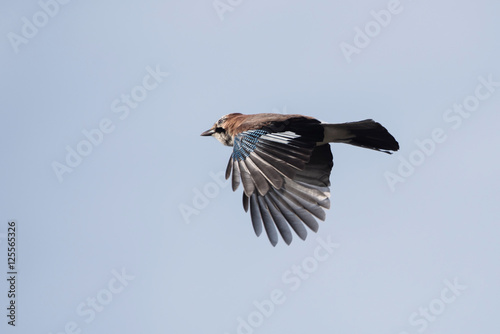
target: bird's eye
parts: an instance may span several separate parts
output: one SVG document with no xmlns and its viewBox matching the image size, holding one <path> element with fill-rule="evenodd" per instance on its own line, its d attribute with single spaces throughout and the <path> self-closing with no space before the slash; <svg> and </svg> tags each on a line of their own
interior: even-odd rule
<svg viewBox="0 0 500 334">
<path fill-rule="evenodd" d="M 222 125 L 222 124 L 225 120 L 225 118 L 222 118 L 218 120 L 217 123 L 218 126 Z"/>
</svg>

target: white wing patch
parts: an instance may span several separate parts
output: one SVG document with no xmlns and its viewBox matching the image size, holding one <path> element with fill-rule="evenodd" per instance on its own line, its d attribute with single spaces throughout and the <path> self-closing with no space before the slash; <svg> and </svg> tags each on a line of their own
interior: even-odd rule
<svg viewBox="0 0 500 334">
<path fill-rule="evenodd" d="M 284 144 L 288 144 L 292 140 L 300 137 L 301 136 L 291 131 L 286 131 L 284 132 L 276 133 L 272 133 L 264 135 L 260 138 L 267 140 L 275 142 Z"/>
</svg>

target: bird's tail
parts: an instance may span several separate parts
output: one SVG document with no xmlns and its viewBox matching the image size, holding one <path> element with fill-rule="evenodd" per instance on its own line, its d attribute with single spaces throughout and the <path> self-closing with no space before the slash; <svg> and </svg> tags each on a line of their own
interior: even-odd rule
<svg viewBox="0 0 500 334">
<path fill-rule="evenodd" d="M 399 144 L 391 134 L 380 124 L 370 119 L 365 120 L 338 124 L 323 124 L 324 128 L 324 142 L 340 142 L 384 152 L 387 153 L 392 153 L 389 151 L 397 151 L 399 148 Z"/>
</svg>

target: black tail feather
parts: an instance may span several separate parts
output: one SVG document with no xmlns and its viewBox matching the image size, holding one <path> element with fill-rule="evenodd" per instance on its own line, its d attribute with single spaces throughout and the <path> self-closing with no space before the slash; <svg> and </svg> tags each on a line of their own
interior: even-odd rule
<svg viewBox="0 0 500 334">
<path fill-rule="evenodd" d="M 391 134 L 381 124 L 370 119 L 360 121 L 337 124 L 325 124 L 325 141 L 330 142 L 340 142 L 384 152 L 389 154 L 399 149 L 399 144 Z"/>
</svg>

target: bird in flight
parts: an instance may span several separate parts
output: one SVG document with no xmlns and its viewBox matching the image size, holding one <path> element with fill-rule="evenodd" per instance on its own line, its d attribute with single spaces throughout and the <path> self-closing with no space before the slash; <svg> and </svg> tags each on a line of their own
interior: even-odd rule
<svg viewBox="0 0 500 334">
<path fill-rule="evenodd" d="M 245 211 L 250 211 L 253 228 L 257 236 L 260 236 L 264 228 L 271 244 L 276 246 L 280 235 L 288 245 L 292 240 L 292 230 L 304 241 L 307 235 L 306 226 L 316 233 L 319 226 L 316 219 L 325 220 L 325 210 L 330 207 L 329 177 L 334 163 L 329 143 L 345 143 L 387 153 L 399 150 L 399 144 L 391 134 L 380 124 L 370 119 L 354 122 L 334 124 L 322 122 L 312 117 L 295 114 L 288 115 L 268 113 L 246 115 L 238 113 L 232 113 L 222 117 L 208 130 L 200 136 L 213 136 L 224 145 L 234 147 L 225 172 L 226 179 L 231 178 L 233 192 L 243 183 L 243 206 Z"/>
</svg>

